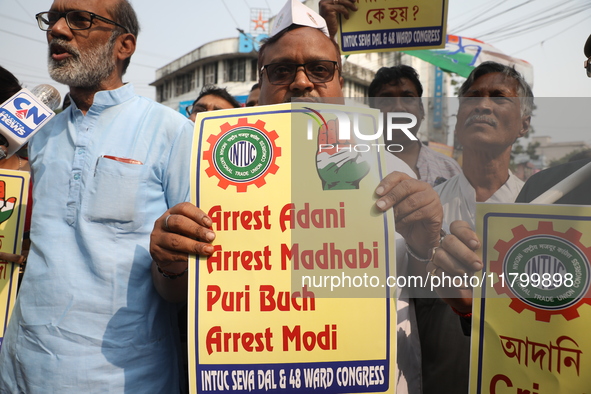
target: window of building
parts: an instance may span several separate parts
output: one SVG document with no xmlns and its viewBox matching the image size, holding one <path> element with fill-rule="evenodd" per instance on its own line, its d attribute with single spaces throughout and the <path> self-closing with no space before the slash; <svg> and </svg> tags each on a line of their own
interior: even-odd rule
<svg viewBox="0 0 591 394">
<path fill-rule="evenodd" d="M 198 91 L 203 85 L 204 81 L 203 70 L 204 72 L 204 67 L 197 67 L 194 71 L 195 86 L 193 91 Z"/>
<path fill-rule="evenodd" d="M 224 78 L 226 82 L 244 82 L 246 79 L 245 74 L 246 76 L 246 59 L 242 58 L 240 59 L 229 59 L 225 61 L 225 78 Z"/>
<path fill-rule="evenodd" d="M 171 81 L 164 81 L 162 84 L 157 87 L 157 98 L 156 98 L 158 102 L 163 102 L 167 100 L 171 97 Z"/>
<path fill-rule="evenodd" d="M 180 75 L 175 78 L 175 96 L 179 96 L 185 93 L 190 92 L 194 89 L 194 75 L 195 75 L 194 71 L 190 71 L 192 72 L 186 74 Z"/>
<path fill-rule="evenodd" d="M 353 98 L 360 97 L 366 97 L 368 88 L 367 87 L 355 82 L 351 81 L 345 81 L 345 83 L 343 89 L 343 93 L 345 97 L 349 97 Z"/>
<path fill-rule="evenodd" d="M 164 101 L 163 98 L 163 85 L 160 85 L 156 87 L 156 100 L 157 102 L 161 102 Z"/>
<path fill-rule="evenodd" d="M 216 85 L 217 83 L 217 62 L 213 62 L 215 63 L 211 63 L 204 66 L 204 85 Z"/>
<path fill-rule="evenodd" d="M 257 65 L 257 59 L 252 59 L 251 62 L 251 75 L 250 80 L 253 81 L 258 81 L 259 77 L 259 71 Z"/>
</svg>

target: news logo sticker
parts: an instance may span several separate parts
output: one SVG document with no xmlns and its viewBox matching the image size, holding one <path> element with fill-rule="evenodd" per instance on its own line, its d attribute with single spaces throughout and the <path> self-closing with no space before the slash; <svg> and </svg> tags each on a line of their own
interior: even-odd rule
<svg viewBox="0 0 591 394">
<path fill-rule="evenodd" d="M 54 112 L 50 109 L 34 95 L 26 89 L 23 89 L 0 106 L 0 126 L 13 133 L 16 138 L 26 138 L 41 127 L 54 116 Z"/>
</svg>

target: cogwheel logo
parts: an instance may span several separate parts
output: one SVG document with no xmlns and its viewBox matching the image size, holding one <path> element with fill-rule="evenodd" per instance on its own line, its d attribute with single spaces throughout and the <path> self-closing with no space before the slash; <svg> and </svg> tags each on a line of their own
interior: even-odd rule
<svg viewBox="0 0 591 394">
<path fill-rule="evenodd" d="M 264 122 L 260 120 L 252 124 L 247 122 L 247 118 L 239 118 L 237 124 L 233 125 L 226 123 L 220 127 L 221 131 L 218 135 L 212 135 L 206 140 L 210 145 L 209 150 L 204 152 L 203 159 L 209 162 L 209 166 L 205 172 L 210 177 L 216 176 L 219 180 L 218 186 L 225 190 L 230 185 L 236 186 L 238 192 L 246 192 L 249 185 L 255 184 L 259 189 L 266 183 L 265 178 L 268 174 L 275 174 L 279 168 L 275 162 L 277 157 L 281 157 L 281 148 L 276 146 L 275 141 L 278 137 L 275 131 L 266 131 Z"/>
<path fill-rule="evenodd" d="M 591 304 L 590 283 L 591 267 L 587 256 L 591 256 L 591 250 L 580 243 L 582 233 L 572 228 L 564 233 L 554 231 L 552 222 L 540 221 L 537 230 L 529 231 L 522 225 L 512 229 L 513 239 L 507 242 L 499 240 L 493 248 L 499 252 L 499 259 L 490 263 L 491 270 L 504 278 L 493 285 L 498 294 L 506 294 L 512 297 L 510 307 L 520 314 L 525 308 L 534 312 L 536 320 L 549 322 L 553 315 L 562 314 L 567 321 L 579 317 L 578 308 L 584 304 Z"/>
</svg>

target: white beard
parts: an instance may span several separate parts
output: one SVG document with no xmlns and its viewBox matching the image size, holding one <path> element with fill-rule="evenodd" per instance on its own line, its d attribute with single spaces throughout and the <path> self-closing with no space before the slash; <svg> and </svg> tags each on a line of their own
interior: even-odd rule
<svg viewBox="0 0 591 394">
<path fill-rule="evenodd" d="M 48 68 L 51 78 L 60 83 L 73 87 L 89 88 L 98 86 L 111 75 L 115 68 L 115 62 L 112 60 L 114 47 L 117 36 L 113 34 L 106 45 L 96 47 L 85 52 L 81 52 L 66 41 L 62 39 L 53 39 L 49 44 L 57 44 L 65 49 L 73 56 L 60 61 L 55 61 L 49 54 Z"/>
</svg>

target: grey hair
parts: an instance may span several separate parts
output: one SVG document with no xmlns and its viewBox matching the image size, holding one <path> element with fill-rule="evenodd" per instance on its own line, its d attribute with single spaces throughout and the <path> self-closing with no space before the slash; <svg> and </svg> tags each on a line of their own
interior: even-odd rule
<svg viewBox="0 0 591 394">
<path fill-rule="evenodd" d="M 139 22 L 136 14 L 131 4 L 126 0 L 120 0 L 113 8 L 108 10 L 112 16 L 114 21 L 125 27 L 128 31 L 128 32 L 132 34 L 137 38 L 140 30 Z M 125 73 L 130 62 L 131 56 L 130 58 L 125 59 L 123 67 L 123 73 Z M 121 32 L 115 31 L 115 37 L 121 36 Z"/>
<path fill-rule="evenodd" d="M 459 97 L 464 97 L 470 88 L 475 82 L 479 78 L 486 74 L 499 72 L 517 81 L 518 85 L 517 92 L 520 99 L 521 109 L 521 116 L 531 116 L 533 109 L 534 102 L 533 97 L 533 93 L 529 85 L 525 80 L 522 75 L 513 68 L 496 62 L 488 61 L 482 63 L 474 69 L 466 80 L 459 89 Z"/>
</svg>

